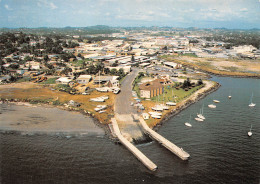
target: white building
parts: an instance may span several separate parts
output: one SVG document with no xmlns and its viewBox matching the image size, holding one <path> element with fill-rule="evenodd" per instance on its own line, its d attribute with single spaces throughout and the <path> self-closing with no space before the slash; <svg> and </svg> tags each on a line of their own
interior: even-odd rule
<svg viewBox="0 0 260 184">
<path fill-rule="evenodd" d="M 83 84 L 87 84 L 91 79 L 92 78 L 91 75 L 80 75 L 76 80 L 78 83 Z"/>
<path fill-rule="evenodd" d="M 68 77 L 61 77 L 55 81 L 57 84 L 67 84 L 72 81 L 72 79 Z"/>
</svg>

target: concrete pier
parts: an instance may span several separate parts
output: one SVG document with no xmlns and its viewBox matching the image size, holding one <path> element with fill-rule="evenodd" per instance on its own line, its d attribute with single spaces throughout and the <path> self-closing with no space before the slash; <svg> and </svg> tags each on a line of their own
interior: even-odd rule
<svg viewBox="0 0 260 184">
<path fill-rule="evenodd" d="M 139 117 L 139 120 L 142 126 L 146 132 L 148 134 L 154 139 L 156 140 L 166 148 L 183 160 L 186 160 L 191 156 L 181 148 L 180 148 L 171 142 L 154 131 L 150 128 L 148 126 L 144 120 L 143 118 Z"/>
<path fill-rule="evenodd" d="M 155 171 L 157 168 L 157 166 L 149 159 L 139 150 L 125 138 L 122 135 L 119 129 L 117 122 L 115 118 L 113 118 L 111 119 L 115 135 L 116 135 L 121 143 L 130 151 L 137 157 L 137 159 L 141 161 L 146 167 L 152 171 Z"/>
</svg>

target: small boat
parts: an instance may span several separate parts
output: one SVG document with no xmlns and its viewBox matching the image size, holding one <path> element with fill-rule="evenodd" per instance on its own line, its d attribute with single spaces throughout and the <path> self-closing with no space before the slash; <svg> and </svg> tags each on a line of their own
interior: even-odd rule
<svg viewBox="0 0 260 184">
<path fill-rule="evenodd" d="M 200 122 L 205 121 L 203 119 L 196 117 L 195 120 Z"/>
<path fill-rule="evenodd" d="M 104 102 L 105 100 L 103 98 L 99 97 L 95 98 L 90 98 L 90 101 L 97 102 Z"/>
<path fill-rule="evenodd" d="M 212 104 L 208 105 L 209 108 L 216 108 L 216 105 Z"/>
<path fill-rule="evenodd" d="M 201 110 L 200 108 L 200 113 L 198 114 L 197 115 L 198 118 L 205 120 L 205 117 L 203 115 L 203 111 L 204 103 Z"/>
<path fill-rule="evenodd" d="M 251 132 L 252 126 L 252 124 L 249 132 L 248 131 L 248 136 L 251 137 L 252 135 L 252 130 Z"/>
<path fill-rule="evenodd" d="M 163 114 L 159 112 L 149 112 L 150 115 L 154 115 L 161 116 Z"/>
<path fill-rule="evenodd" d="M 252 102 L 253 94 L 253 92 L 250 100 L 250 104 L 247 106 L 251 107 L 255 107 L 256 105 L 256 104 Z"/>
<path fill-rule="evenodd" d="M 213 100 L 214 103 L 219 103 L 221 101 L 217 100 Z"/>
<path fill-rule="evenodd" d="M 192 126 L 190 123 L 186 122 L 185 125 L 189 127 L 193 127 Z"/>
<path fill-rule="evenodd" d="M 189 122 L 186 122 L 185 123 L 186 126 L 191 127 L 193 126 L 189 123 L 191 120 L 191 114 L 190 117 Z"/>
<path fill-rule="evenodd" d="M 163 108 L 163 110 L 169 110 L 169 106 L 163 104 L 159 105 L 159 106 Z"/>
<path fill-rule="evenodd" d="M 163 111 L 164 110 L 163 107 L 159 106 L 161 105 L 157 105 L 153 107 L 152 106 L 152 110 L 159 111 Z"/>
<path fill-rule="evenodd" d="M 166 105 L 171 106 L 176 106 L 176 103 L 172 102 L 166 102 Z"/>
<path fill-rule="evenodd" d="M 152 118 L 157 119 L 161 119 L 161 116 L 155 115 L 151 115 Z"/>
<path fill-rule="evenodd" d="M 229 99 L 233 98 L 231 97 L 233 96 L 228 96 Z"/>
</svg>

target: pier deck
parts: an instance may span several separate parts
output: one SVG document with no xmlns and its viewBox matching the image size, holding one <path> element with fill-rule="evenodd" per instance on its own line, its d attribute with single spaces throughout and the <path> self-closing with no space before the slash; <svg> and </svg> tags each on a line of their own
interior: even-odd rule
<svg viewBox="0 0 260 184">
<path fill-rule="evenodd" d="M 139 120 L 142 126 L 146 132 L 148 134 L 154 139 L 156 140 L 166 148 L 183 160 L 186 160 L 191 156 L 181 148 L 180 148 L 162 136 L 156 132 L 154 131 L 150 128 L 148 126 L 144 120 L 144 119 L 140 117 Z"/>
<path fill-rule="evenodd" d="M 157 168 L 157 166 L 149 159 L 139 150 L 125 138 L 122 135 L 119 129 L 117 122 L 115 118 L 113 118 L 111 119 L 114 131 L 114 132 L 122 144 L 126 146 L 125 147 L 137 157 L 137 159 L 141 161 L 146 167 L 152 171 L 155 171 Z"/>
</svg>

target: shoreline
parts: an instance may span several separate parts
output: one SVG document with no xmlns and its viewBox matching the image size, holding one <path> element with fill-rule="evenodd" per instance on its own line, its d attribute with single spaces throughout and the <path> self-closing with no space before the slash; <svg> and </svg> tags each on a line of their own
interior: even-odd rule
<svg viewBox="0 0 260 184">
<path fill-rule="evenodd" d="M 253 78 L 260 79 L 260 74 L 254 73 L 238 72 L 224 71 L 213 69 L 208 68 L 206 69 L 202 69 L 204 68 L 196 64 L 187 62 L 172 58 L 166 58 L 164 59 L 170 62 L 175 62 L 184 66 L 190 69 L 196 70 L 200 72 L 203 72 L 210 75 L 213 75 L 221 77 L 226 77 L 243 78 Z"/>
<path fill-rule="evenodd" d="M 163 124 L 164 123 L 178 114 L 182 111 L 189 107 L 191 105 L 206 97 L 208 95 L 218 90 L 221 85 L 219 83 L 215 82 L 216 84 L 211 87 L 204 92 L 202 95 L 200 92 L 196 98 L 192 100 L 190 99 L 186 99 L 186 101 L 180 106 L 166 113 L 162 118 L 156 125 L 152 127 L 153 130 L 158 131 L 158 130 Z"/>
<path fill-rule="evenodd" d="M 111 140 L 117 143 L 117 139 L 113 136 L 111 132 L 108 124 L 101 123 L 95 116 L 95 115 L 89 112 L 82 109 L 70 107 L 70 108 L 62 106 L 50 104 L 41 103 L 33 104 L 29 103 L 32 101 L 28 100 L 8 99 L 0 99 L 1 103 L 10 103 L 19 106 L 23 105 L 35 108 L 35 107 L 56 108 L 70 112 L 80 113 L 84 116 L 88 116 L 88 117 L 92 118 L 94 124 L 100 128 L 104 129 L 104 136 L 106 136 Z M 214 85 L 202 93 L 198 93 L 195 97 L 196 98 L 194 99 L 189 99 L 195 96 L 193 96 L 191 95 L 188 99 L 184 100 L 183 104 L 180 105 L 166 113 L 155 126 L 154 126 L 150 128 L 154 129 L 156 132 L 163 123 L 176 115 L 187 108 L 191 105 L 197 102 L 208 95 L 209 94 L 215 91 L 222 85 L 218 84 L 220 83 L 214 82 Z M 78 131 L 64 132 L 59 132 L 45 131 L 45 133 L 41 131 L 36 131 L 32 132 L 28 131 L 6 130 L 2 131 L 1 129 L 0 132 L 6 132 L 4 131 L 13 132 L 20 132 L 21 134 L 25 133 L 25 134 L 29 133 L 40 134 L 63 134 L 65 135 L 69 133 L 73 134 L 74 133 L 81 133 Z"/>
</svg>

